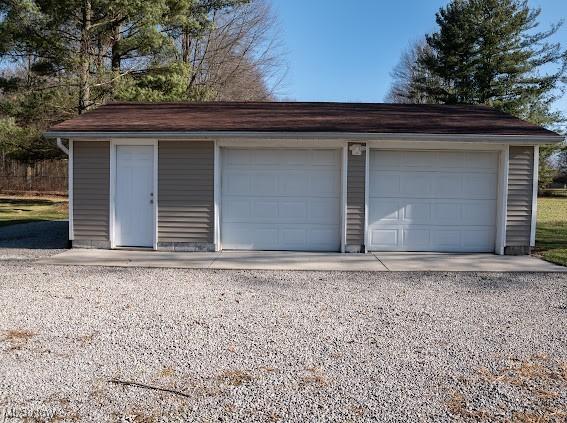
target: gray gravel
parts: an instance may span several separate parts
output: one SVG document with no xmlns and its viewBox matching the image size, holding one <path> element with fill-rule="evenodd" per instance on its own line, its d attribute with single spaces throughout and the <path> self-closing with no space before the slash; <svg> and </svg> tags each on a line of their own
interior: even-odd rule
<svg viewBox="0 0 567 423">
<path fill-rule="evenodd" d="M 537 416 L 563 421 L 567 416 L 567 275 L 563 274 L 321 273 L 311 272 L 211 271 L 157 269 L 37 266 L 30 260 L 8 258 L 15 252 L 23 256 L 26 250 L 0 249 L 0 303 L 0 413 L 38 416 L 85 421 L 388 421 L 515 420 Z M 112 383 L 113 379 L 140 385 L 130 386 Z"/>
</svg>

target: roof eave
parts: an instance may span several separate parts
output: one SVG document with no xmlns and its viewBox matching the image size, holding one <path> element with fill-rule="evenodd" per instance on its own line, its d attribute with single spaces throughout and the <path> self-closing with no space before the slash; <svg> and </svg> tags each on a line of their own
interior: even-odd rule
<svg viewBox="0 0 567 423">
<path fill-rule="evenodd" d="M 224 139 L 228 138 L 267 139 L 341 139 L 367 141 L 379 141 L 383 140 L 398 141 L 423 141 L 460 142 L 518 144 L 551 144 L 563 142 L 565 137 L 557 134 L 553 135 L 505 135 L 483 134 L 435 134 L 413 133 L 363 133 L 341 132 L 278 132 L 228 131 L 96 131 L 76 131 L 54 130 L 43 133 L 46 138 L 89 139 L 134 138 L 183 139 Z"/>
</svg>

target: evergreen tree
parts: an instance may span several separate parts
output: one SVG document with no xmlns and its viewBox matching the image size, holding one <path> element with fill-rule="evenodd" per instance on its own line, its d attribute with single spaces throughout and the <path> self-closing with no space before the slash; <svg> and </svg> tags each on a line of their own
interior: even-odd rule
<svg viewBox="0 0 567 423">
<path fill-rule="evenodd" d="M 560 23 L 543 32 L 534 32 L 541 9 L 531 9 L 525 0 L 454 0 L 435 15 L 439 30 L 425 37 L 430 48 L 419 60 L 432 75 L 443 82 L 432 88 L 429 84 L 422 83 L 423 91 L 436 102 L 451 104 L 459 103 L 474 104 L 485 104 L 539 124 L 555 124 L 559 116 L 551 112 L 551 105 L 563 92 L 567 77 L 567 51 L 563 50 L 560 44 L 548 42 L 560 27 Z M 555 71 L 546 73 L 554 64 Z"/>
<path fill-rule="evenodd" d="M 549 41 L 561 26 L 562 21 L 545 31 L 537 32 L 538 18 L 541 12 L 540 8 L 530 8 L 526 0 L 453 0 L 446 6 L 441 8 L 436 15 L 438 30 L 426 36 L 426 46 L 418 50 L 413 65 L 403 67 L 414 71 L 394 74 L 393 92 L 401 87 L 401 94 L 390 98 L 396 102 L 417 102 L 425 98 L 430 103 L 457 104 L 485 104 L 536 124 L 558 130 L 565 121 L 564 115 L 553 110 L 553 104 L 564 93 L 567 80 L 567 52 L 560 44 Z M 550 167 L 550 160 L 561 147 L 555 146 L 540 147 L 540 181 L 542 186 L 551 181 L 556 171 Z"/>
</svg>

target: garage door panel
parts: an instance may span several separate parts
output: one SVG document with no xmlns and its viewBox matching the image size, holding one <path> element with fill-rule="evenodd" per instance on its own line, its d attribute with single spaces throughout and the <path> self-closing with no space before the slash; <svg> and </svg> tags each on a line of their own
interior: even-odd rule
<svg viewBox="0 0 567 423">
<path fill-rule="evenodd" d="M 267 149 L 263 150 L 223 149 L 222 156 L 221 242 L 224 249 L 289 250 L 336 251 L 340 248 L 340 155 L 337 150 L 327 150 Z"/>
<path fill-rule="evenodd" d="M 478 172 L 484 169 L 493 170 L 498 168 L 498 157 L 496 153 L 490 152 L 466 152 L 466 159 L 464 162 L 464 168 L 471 168 Z"/>
<path fill-rule="evenodd" d="M 494 236 L 494 232 L 490 229 L 477 229 L 475 230 L 463 230 L 462 235 L 467 241 L 467 245 L 470 245 L 472 248 L 476 248 L 480 251 L 486 251 L 485 248 L 493 248 Z"/>
<path fill-rule="evenodd" d="M 335 225 L 330 225 L 326 227 L 311 228 L 309 232 L 310 241 L 313 245 L 318 246 L 314 249 L 318 249 L 322 250 L 326 247 L 324 246 L 336 244 L 337 240 L 337 234 L 339 230 L 339 226 Z"/>
<path fill-rule="evenodd" d="M 303 222 L 308 220 L 308 204 L 304 201 L 284 201 L 280 201 L 279 208 L 279 216 L 282 221 L 284 220 L 293 221 Z"/>
<path fill-rule="evenodd" d="M 248 176 L 250 180 L 250 189 L 244 192 L 234 192 L 236 193 L 250 195 L 250 194 L 263 195 L 269 195 L 277 191 L 278 181 L 278 175 L 272 174 L 268 172 L 255 172 Z"/>
<path fill-rule="evenodd" d="M 370 193 L 374 195 L 395 195 L 400 194 L 401 186 L 401 176 L 399 173 L 381 172 L 370 172 Z"/>
<path fill-rule="evenodd" d="M 379 169 L 383 171 L 395 169 L 399 169 L 400 166 L 401 156 L 400 152 L 396 151 L 391 151 L 383 150 L 380 155 L 375 155 L 372 157 L 372 161 L 375 166 L 372 167 L 375 169 Z"/>
<path fill-rule="evenodd" d="M 449 250 L 458 250 L 461 246 L 461 231 L 457 230 L 447 230 L 443 229 L 434 232 L 433 235 L 432 241 L 435 245 L 439 245 L 441 248 Z"/>
<path fill-rule="evenodd" d="M 255 197 L 251 198 L 237 197 L 225 199 L 223 206 L 223 220 L 234 223 L 239 222 L 247 222 L 251 220 L 262 221 L 266 220 L 269 221 L 276 220 L 280 222 L 294 223 L 333 224 L 337 223 L 337 216 L 341 212 L 335 198 L 323 198 L 288 200 L 282 197 L 273 197 L 269 198 Z"/>
<path fill-rule="evenodd" d="M 381 220 L 385 222 L 397 222 L 400 218 L 400 207 L 398 199 L 387 198 L 379 199 L 381 200 L 370 198 L 369 203 L 369 223 L 377 220 Z"/>
<path fill-rule="evenodd" d="M 304 224 L 300 225 L 261 223 L 224 223 L 223 230 L 232 234 L 227 238 L 223 238 L 223 248 L 230 250 L 290 250 L 323 251 L 327 249 L 329 245 L 335 245 L 336 241 L 336 235 L 339 229 L 337 225 L 322 226 L 314 228 Z"/>
<path fill-rule="evenodd" d="M 369 235 L 371 245 L 381 249 L 390 250 L 396 250 L 399 244 L 398 239 L 399 228 L 388 228 L 384 227 L 382 228 L 371 229 Z"/>
<path fill-rule="evenodd" d="M 403 196 L 412 196 L 427 197 L 431 193 L 433 184 L 433 175 L 425 173 L 417 172 L 405 172 L 401 174 L 400 194 Z"/>
<path fill-rule="evenodd" d="M 490 173 L 486 174 L 463 174 L 463 195 L 465 198 L 492 199 L 496 199 L 497 193 L 496 173 Z"/>
<path fill-rule="evenodd" d="M 409 167 L 420 168 L 424 168 L 428 169 L 434 167 L 438 165 L 437 161 L 438 153 L 434 151 L 426 152 L 428 151 L 406 151 L 397 153 L 401 155 L 400 166 L 405 168 Z"/>
<path fill-rule="evenodd" d="M 443 199 L 444 200 L 414 199 L 383 198 L 370 200 L 369 222 L 374 222 L 379 220 L 386 224 L 420 224 L 443 225 L 456 225 L 465 226 L 469 225 L 486 226 L 492 226 L 496 224 L 496 216 L 493 209 L 494 202 L 490 200 L 475 201 Z"/>
<path fill-rule="evenodd" d="M 311 153 L 312 157 L 311 164 L 318 166 L 322 165 L 327 166 L 334 168 L 339 161 L 340 154 L 338 150 L 313 150 Z"/>
<path fill-rule="evenodd" d="M 450 170 L 457 171 L 462 170 L 465 165 L 466 161 L 466 153 L 459 151 L 444 151 L 442 152 L 437 152 L 438 154 L 436 165 L 437 168 L 445 170 Z"/>
<path fill-rule="evenodd" d="M 436 218 L 431 222 L 436 224 L 455 225 L 464 224 L 463 219 L 462 213 L 463 205 L 457 202 L 443 201 L 445 202 L 435 202 L 432 206 L 432 215 Z"/>
<path fill-rule="evenodd" d="M 450 178 L 447 177 L 446 173 L 444 174 L 435 174 L 434 178 L 433 187 L 433 191 L 432 196 L 439 198 L 439 197 L 446 198 L 458 198 L 462 197 L 463 187 L 463 178 L 461 174 L 452 174 Z"/>
<path fill-rule="evenodd" d="M 280 243 L 283 248 L 292 248 L 295 246 L 307 245 L 307 234 L 305 230 L 301 228 L 293 227 L 284 227 L 280 229 Z"/>
<path fill-rule="evenodd" d="M 250 218 L 265 219 L 270 219 L 277 218 L 278 214 L 278 200 L 257 200 L 255 201 L 251 201 L 251 215 L 243 217 L 246 219 Z"/>
<path fill-rule="evenodd" d="M 495 152 L 439 151 L 391 151 L 371 150 L 370 158 L 369 221 L 369 249 L 377 251 L 466 251 L 477 252 L 494 250 L 496 214 L 498 156 Z"/>
<path fill-rule="evenodd" d="M 428 250 L 431 243 L 431 230 L 426 228 L 422 229 L 418 228 L 414 228 L 410 230 L 409 228 L 402 228 L 402 246 L 416 250 Z"/>
<path fill-rule="evenodd" d="M 431 204 L 426 202 L 411 202 L 403 207 L 403 223 L 423 224 L 427 224 L 431 222 Z"/>
<path fill-rule="evenodd" d="M 332 224 L 337 224 L 337 216 L 340 216 L 340 208 L 339 203 L 336 198 L 314 198 L 309 201 L 310 209 L 309 220 L 315 223 Z"/>
<path fill-rule="evenodd" d="M 482 201 L 464 205 L 461 206 L 462 214 L 462 225 L 490 226 L 494 226 L 496 223 L 496 215 L 492 208 L 494 202 L 488 201 Z"/>
<path fill-rule="evenodd" d="M 248 219 L 252 216 L 251 209 L 251 203 L 248 199 L 230 198 L 225 200 L 225 203 L 223 209 L 223 217 L 228 220 L 238 221 L 239 220 Z"/>
<path fill-rule="evenodd" d="M 278 189 L 276 193 L 283 196 L 309 196 L 310 192 L 310 182 L 309 184 L 310 177 L 309 172 L 303 171 L 294 171 L 293 173 L 287 174 L 284 172 L 278 172 Z"/>
<path fill-rule="evenodd" d="M 251 179 L 250 175 L 240 172 L 231 171 L 227 171 L 225 176 L 226 182 L 223 187 L 223 192 L 226 192 L 228 194 L 246 194 L 251 192 Z"/>
<path fill-rule="evenodd" d="M 316 171 L 312 171 L 310 177 L 309 181 L 310 189 L 310 193 L 319 196 L 324 196 L 329 195 L 333 197 L 337 195 L 337 186 L 340 186 L 340 175 L 338 174 L 336 169 L 319 169 Z M 305 185 L 305 180 L 301 182 Z"/>
<path fill-rule="evenodd" d="M 459 229 L 449 230 L 442 226 L 437 227 L 413 225 L 375 229 L 371 229 L 369 233 L 369 240 L 374 249 L 380 249 L 384 251 L 419 251 L 423 252 L 434 251 L 475 252 L 484 252 L 493 250 L 493 233 L 491 229 L 483 229 L 485 228 L 464 230 Z"/>
</svg>

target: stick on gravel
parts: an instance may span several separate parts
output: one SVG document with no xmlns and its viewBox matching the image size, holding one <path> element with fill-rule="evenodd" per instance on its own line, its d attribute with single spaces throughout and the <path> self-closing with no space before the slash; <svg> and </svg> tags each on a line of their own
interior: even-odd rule
<svg viewBox="0 0 567 423">
<path fill-rule="evenodd" d="M 170 393 L 176 395 L 188 398 L 191 396 L 182 392 L 169 389 L 165 388 L 156 387 L 136 382 L 125 381 L 114 379 L 110 379 L 109 383 L 122 385 L 125 386 L 130 386 L 147 389 Z"/>
</svg>

